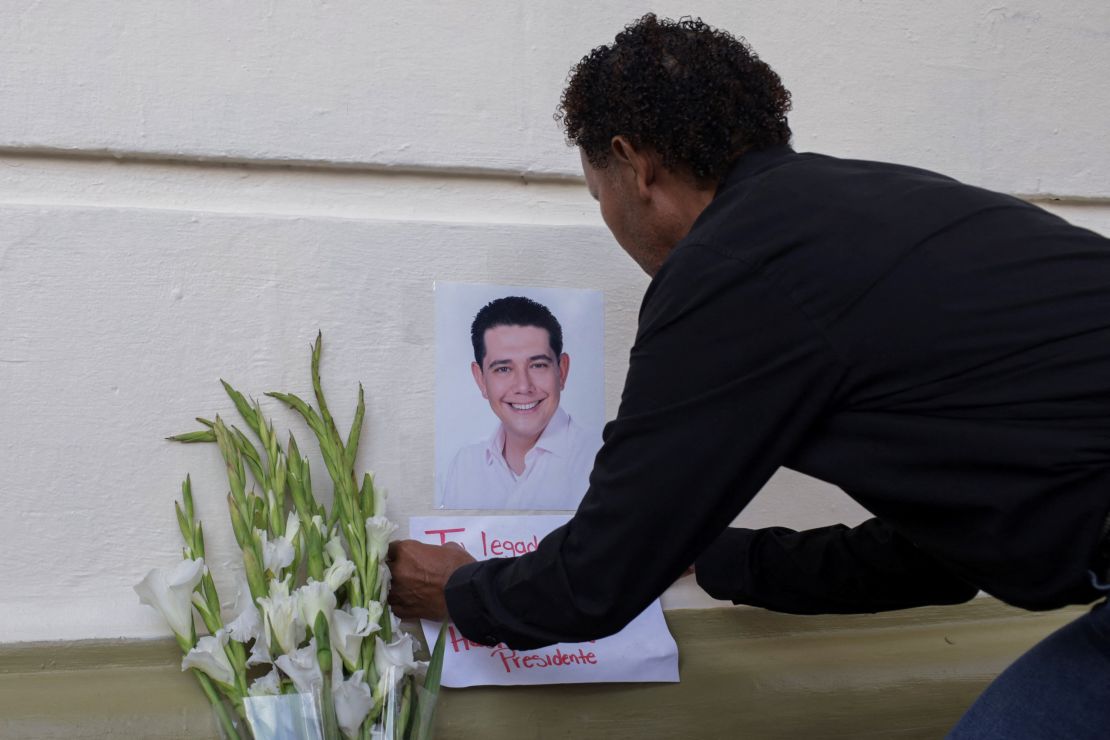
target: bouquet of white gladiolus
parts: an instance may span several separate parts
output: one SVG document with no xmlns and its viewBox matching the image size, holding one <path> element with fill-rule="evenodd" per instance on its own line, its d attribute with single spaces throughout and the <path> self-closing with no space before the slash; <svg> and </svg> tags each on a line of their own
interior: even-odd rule
<svg viewBox="0 0 1110 740">
<path fill-rule="evenodd" d="M 387 603 L 390 573 L 384 561 L 389 540 L 396 527 L 384 514 L 384 494 L 368 473 L 356 478 L 354 467 L 365 408 L 361 385 L 354 421 L 344 442 L 329 411 L 320 382 L 321 336 L 312 348 L 311 374 L 317 409 L 292 394 L 266 393 L 299 412 L 315 436 L 334 488 L 331 512 L 314 495 L 308 458 L 302 457 L 291 433 L 284 449 L 257 403 L 220 381 L 259 445 L 236 426 L 200 418 L 204 429 L 169 438 L 178 442 L 216 442 L 227 467 L 229 517 L 244 565 L 240 595 L 227 619 L 206 563 L 202 525 L 195 517 L 190 479 L 187 475 L 175 510 L 185 544 L 183 561 L 171 568 L 155 568 L 135 588 L 142 602 L 161 611 L 185 655 L 181 670 L 192 670 L 213 707 L 223 735 L 229 738 L 355 738 L 359 740 L 424 740 L 430 737 L 443 654 L 442 632 L 429 664 L 415 660 L 413 637 L 401 633 Z M 198 638 L 193 614 L 198 615 L 209 634 Z"/>
</svg>

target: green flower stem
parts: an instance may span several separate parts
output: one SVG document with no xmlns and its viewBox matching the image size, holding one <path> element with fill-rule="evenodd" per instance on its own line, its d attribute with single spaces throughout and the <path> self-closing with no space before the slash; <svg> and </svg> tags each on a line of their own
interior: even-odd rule
<svg viewBox="0 0 1110 740">
<path fill-rule="evenodd" d="M 230 740 L 241 740 L 241 736 L 228 712 L 226 707 L 213 686 L 208 676 L 201 671 L 194 668 L 192 672 L 200 684 L 202 689 L 208 698 L 215 712 L 220 723 Z"/>
</svg>

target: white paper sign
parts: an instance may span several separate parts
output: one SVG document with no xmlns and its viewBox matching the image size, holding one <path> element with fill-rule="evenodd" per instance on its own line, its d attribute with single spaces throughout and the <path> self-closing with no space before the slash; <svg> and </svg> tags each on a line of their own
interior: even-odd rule
<svg viewBox="0 0 1110 740">
<path fill-rule="evenodd" d="M 666 625 L 660 604 L 658 599 L 620 632 L 599 640 L 581 643 L 564 643 L 534 650 L 513 650 L 502 644 L 494 647 L 480 645 L 465 639 L 453 624 L 448 626 L 442 681 L 443 686 L 462 687 L 481 685 L 524 685 L 568 683 L 627 682 L 675 682 L 679 680 L 677 646 Z M 410 521 L 410 537 L 430 544 L 458 542 L 477 560 L 522 555 L 535 549 L 544 536 L 570 519 L 569 515 L 539 516 L 451 516 L 413 517 Z M 441 623 L 424 620 L 422 626 L 429 645 L 434 644 Z"/>
</svg>

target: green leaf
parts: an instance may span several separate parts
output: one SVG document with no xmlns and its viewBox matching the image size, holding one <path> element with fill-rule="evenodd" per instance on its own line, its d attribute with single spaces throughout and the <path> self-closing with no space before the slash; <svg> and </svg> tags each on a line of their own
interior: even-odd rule
<svg viewBox="0 0 1110 740">
<path fill-rule="evenodd" d="M 368 473 L 364 473 L 363 482 L 359 493 L 360 505 L 363 516 L 367 518 L 381 514 L 381 512 L 374 511 L 374 490 L 372 476 Z"/>
<path fill-rule="evenodd" d="M 191 523 L 195 518 L 193 501 L 191 487 L 191 478 L 188 474 L 182 484 L 182 492 L 185 514 Z"/>
<path fill-rule="evenodd" d="M 184 443 L 209 443 L 217 441 L 215 435 L 211 430 L 202 430 L 179 434 L 171 436 L 165 438 L 166 440 Z"/>
<path fill-rule="evenodd" d="M 229 492 L 227 499 L 230 517 L 237 544 L 242 548 L 246 546 L 248 532 L 243 525 L 244 520 L 238 505 L 231 494 Z"/>
<path fill-rule="evenodd" d="M 356 407 L 356 411 L 347 440 L 344 455 L 345 466 L 349 469 L 353 469 L 361 434 L 365 412 L 364 388 L 360 382 L 359 385 L 358 401 Z"/>
<path fill-rule="evenodd" d="M 250 428 L 258 434 L 260 425 L 260 419 L 244 396 L 233 388 L 233 387 L 221 378 L 220 382 L 231 399 L 239 412 Z"/>
<path fill-rule="evenodd" d="M 446 644 L 447 638 L 448 622 L 445 621 L 441 626 L 431 657 L 426 674 L 424 685 L 425 690 L 433 694 L 439 691 Z"/>
<path fill-rule="evenodd" d="M 306 564 L 307 576 L 318 581 L 322 581 L 324 572 L 323 557 L 324 546 L 323 537 L 315 525 L 310 522 L 308 526 L 303 529 L 306 539 Z"/>
<path fill-rule="evenodd" d="M 261 458 L 257 450 L 246 435 L 234 425 L 230 427 L 236 446 L 245 458 L 252 471 L 259 483 L 263 484 L 263 478 L 261 472 Z"/>
<path fill-rule="evenodd" d="M 179 502 L 175 502 L 175 510 L 180 531 L 185 542 L 189 550 L 193 549 L 192 523 L 187 517 Z"/>
<path fill-rule="evenodd" d="M 300 398 L 293 394 L 288 394 L 276 392 L 267 392 L 265 395 L 276 399 L 284 403 L 299 413 L 306 421 L 312 430 L 320 437 L 326 439 L 326 432 L 323 422 L 314 410 Z"/>
<path fill-rule="evenodd" d="M 311 375 L 314 394 L 318 404 L 328 440 L 333 444 L 342 449 L 343 444 L 331 414 L 328 408 L 322 388 L 320 373 L 320 363 L 322 352 L 322 332 L 319 331 L 311 355 Z"/>
<path fill-rule="evenodd" d="M 233 496 L 241 506 L 245 495 L 245 473 L 243 467 L 242 457 L 235 442 L 232 434 L 223 423 L 218 415 L 214 427 L 217 443 L 224 459 L 228 478 Z"/>
<path fill-rule="evenodd" d="M 417 706 L 414 712 L 415 724 L 412 736 L 413 740 L 431 740 L 436 708 L 440 689 L 448 625 L 446 620 L 441 626 L 426 674 L 424 684 L 424 694 L 418 695 Z"/>
<path fill-rule="evenodd" d="M 197 521 L 195 524 L 194 538 L 193 539 L 194 545 L 193 549 L 196 557 L 205 558 L 205 547 L 201 522 Z"/>
<path fill-rule="evenodd" d="M 330 645 L 329 629 L 326 615 L 321 611 L 316 614 L 312 629 L 313 635 L 316 639 L 316 655 L 318 663 L 325 676 L 329 675 L 332 668 L 332 653 Z"/>
</svg>

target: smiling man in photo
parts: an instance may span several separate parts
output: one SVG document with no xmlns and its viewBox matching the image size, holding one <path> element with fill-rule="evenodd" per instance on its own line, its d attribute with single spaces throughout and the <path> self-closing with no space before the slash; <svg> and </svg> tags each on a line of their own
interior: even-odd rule
<svg viewBox="0 0 1110 740">
<path fill-rule="evenodd" d="M 445 483 L 443 505 L 450 509 L 575 509 L 588 487 L 588 477 L 600 440 L 593 441 L 559 404 L 570 370 L 570 356 L 563 352 L 562 327 L 548 308 L 526 297 L 510 296 L 494 300 L 478 311 L 470 330 L 475 359 L 470 368 L 477 387 L 500 423 L 489 439 L 461 448 L 452 462 Z"/>
</svg>

